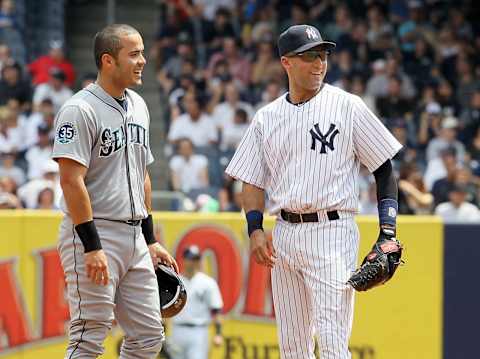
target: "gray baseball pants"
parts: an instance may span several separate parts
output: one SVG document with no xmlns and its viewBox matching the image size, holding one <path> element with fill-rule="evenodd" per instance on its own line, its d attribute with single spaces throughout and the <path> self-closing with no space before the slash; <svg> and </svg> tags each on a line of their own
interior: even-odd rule
<svg viewBox="0 0 480 359">
<path fill-rule="evenodd" d="M 161 319 L 158 286 L 150 255 L 140 227 L 118 222 L 103 220 L 95 220 L 95 222 L 108 263 L 110 278 L 109 283 L 105 286 L 95 284 L 86 276 L 83 246 L 76 232 L 69 216 L 65 216 L 60 227 L 58 248 L 62 264 L 66 277 L 68 299 L 71 319 L 69 333 L 69 342 L 64 359 L 80 358 L 85 359 L 96 358 L 104 352 L 103 343 L 115 318 L 125 333 L 120 355 L 120 359 L 154 359 L 161 349 L 164 338 L 164 331 Z"/>
</svg>

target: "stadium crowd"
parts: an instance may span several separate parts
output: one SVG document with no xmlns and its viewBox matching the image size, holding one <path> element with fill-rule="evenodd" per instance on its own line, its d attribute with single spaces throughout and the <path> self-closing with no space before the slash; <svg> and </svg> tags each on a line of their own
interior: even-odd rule
<svg viewBox="0 0 480 359">
<path fill-rule="evenodd" d="M 474 1 L 401 0 L 381 1 L 317 1 L 309 0 L 288 2 L 277 0 L 165 0 L 155 44 L 147 55 L 155 62 L 162 104 L 167 108 L 164 118 L 170 190 L 184 193 L 189 200 L 175 203 L 175 209 L 206 211 L 239 211 L 241 207 L 241 185 L 224 176 L 223 171 L 257 109 L 284 93 L 289 88 L 276 51 L 276 38 L 291 24 L 308 23 L 316 26 L 324 38 L 338 43 L 335 51 L 329 56 L 328 71 L 325 81 L 360 96 L 404 146 L 394 160 L 399 182 L 399 213 L 404 214 L 438 214 L 449 220 L 480 221 L 480 25 L 474 21 L 480 15 Z M 50 53 L 23 67 L 10 57 L 7 44 L 0 45 L 0 152 L 2 159 L 0 170 L 0 208 L 57 208 L 59 191 L 57 166 L 48 158 L 54 134 L 52 124 L 56 111 L 72 94 L 75 78 L 72 66 L 64 57 L 61 43 L 52 41 Z M 360 214 L 376 214 L 375 184 L 372 176 L 363 168 L 360 187 Z"/>
</svg>

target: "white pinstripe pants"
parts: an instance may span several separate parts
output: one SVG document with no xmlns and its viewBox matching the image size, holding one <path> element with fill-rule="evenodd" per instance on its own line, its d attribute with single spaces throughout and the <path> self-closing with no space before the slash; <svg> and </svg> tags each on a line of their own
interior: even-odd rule
<svg viewBox="0 0 480 359">
<path fill-rule="evenodd" d="M 321 359 L 348 359 L 352 357 L 347 347 L 351 332 L 353 318 L 354 290 L 346 284 L 351 272 L 355 269 L 358 251 L 359 235 L 353 216 L 332 221 L 327 220 L 321 222 L 293 224 L 277 219 L 273 232 L 273 243 L 278 257 L 277 262 L 272 270 L 272 287 L 280 349 L 281 359 L 314 359 L 314 336 L 317 336 Z"/>
</svg>

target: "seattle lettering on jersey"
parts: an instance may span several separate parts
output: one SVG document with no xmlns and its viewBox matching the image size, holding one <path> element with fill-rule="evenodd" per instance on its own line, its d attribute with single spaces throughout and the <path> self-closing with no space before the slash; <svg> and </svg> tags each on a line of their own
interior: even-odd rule
<svg viewBox="0 0 480 359">
<path fill-rule="evenodd" d="M 124 125 L 114 130 L 110 128 L 105 128 L 102 132 L 100 137 L 101 139 L 101 144 L 99 154 L 100 157 L 107 157 L 118 151 L 124 147 L 126 142 L 126 139 Z M 129 136 L 128 137 L 129 143 L 140 145 L 148 149 L 147 138 L 147 130 L 138 124 L 134 123 L 127 123 L 128 132 Z"/>
<path fill-rule="evenodd" d="M 334 141 L 335 137 L 339 134 L 339 130 L 337 129 L 335 124 L 331 124 L 329 129 L 325 135 L 323 135 L 319 128 L 318 122 L 310 131 L 312 137 L 312 141 L 311 150 L 315 151 L 316 147 L 316 141 L 318 140 L 321 144 L 321 148 L 320 153 L 325 154 L 326 152 L 326 146 L 332 151 L 334 151 Z"/>
</svg>

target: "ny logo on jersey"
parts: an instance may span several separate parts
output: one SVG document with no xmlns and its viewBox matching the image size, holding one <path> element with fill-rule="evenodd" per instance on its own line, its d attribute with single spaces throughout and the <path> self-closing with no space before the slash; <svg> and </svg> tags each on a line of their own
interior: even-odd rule
<svg viewBox="0 0 480 359">
<path fill-rule="evenodd" d="M 307 26 L 306 31 L 307 37 L 310 39 L 314 39 L 318 38 L 318 35 L 314 28 L 308 27 Z"/>
<path fill-rule="evenodd" d="M 311 150 L 315 151 L 316 147 L 316 141 L 319 141 L 321 145 L 320 153 L 324 154 L 328 152 L 326 150 L 327 146 L 332 152 L 334 149 L 334 138 L 338 135 L 339 131 L 335 124 L 331 124 L 329 129 L 325 135 L 320 131 L 319 124 L 315 124 L 314 127 L 310 131 L 312 138 Z"/>
</svg>

